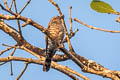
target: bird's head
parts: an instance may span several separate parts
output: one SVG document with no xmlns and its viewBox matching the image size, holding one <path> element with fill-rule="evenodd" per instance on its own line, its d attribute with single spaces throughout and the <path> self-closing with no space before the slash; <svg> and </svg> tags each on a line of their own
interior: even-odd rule
<svg viewBox="0 0 120 80">
<path fill-rule="evenodd" d="M 52 18 L 50 22 L 50 23 L 57 24 L 61 24 L 62 23 L 61 18 L 60 16 L 56 16 Z"/>
</svg>

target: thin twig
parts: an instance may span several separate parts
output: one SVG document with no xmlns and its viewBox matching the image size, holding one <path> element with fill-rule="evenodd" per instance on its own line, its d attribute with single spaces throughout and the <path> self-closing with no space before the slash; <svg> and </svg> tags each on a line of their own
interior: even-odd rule
<svg viewBox="0 0 120 80">
<path fill-rule="evenodd" d="M 0 55 L 9 50 L 13 48 L 14 48 L 13 52 L 9 55 L 12 56 L 13 56 L 14 53 L 16 49 L 17 44 L 16 44 L 13 46 L 8 45 L 3 43 L 2 45 L 5 46 L 9 47 L 8 48 L 0 52 Z"/>
<path fill-rule="evenodd" d="M 18 29 L 18 31 L 21 37 L 22 37 L 22 31 L 21 33 L 20 23 L 19 19 L 17 19 Z M 13 1 L 16 13 L 17 15 L 18 13 L 16 3 L 16 1 L 14 0 Z"/>
<path fill-rule="evenodd" d="M 10 55 L 10 56 L 14 56 L 12 55 L 14 54 L 16 50 L 16 46 L 14 46 L 14 49 Z"/>
<path fill-rule="evenodd" d="M 10 50 L 15 47 L 8 47 L 8 48 L 2 51 L 0 51 L 0 55 L 1 55 L 5 52 Z"/>
<path fill-rule="evenodd" d="M 2 46 L 13 47 L 9 45 L 8 45 L 4 43 L 3 42 Z"/>
<path fill-rule="evenodd" d="M 29 0 L 21 10 L 19 13 L 20 15 L 23 11 L 27 6 L 30 2 L 32 0 Z"/>
<path fill-rule="evenodd" d="M 14 48 L 18 45 L 16 44 L 13 46 L 11 46 L 7 44 L 4 43 L 1 45 L 5 46 Z"/>
<path fill-rule="evenodd" d="M 10 64 L 11 76 L 13 75 L 13 70 L 12 65 L 12 61 L 10 61 Z M 15 47 L 11 54 L 9 55 L 12 56 L 13 56 L 14 52 L 15 54 L 16 48 L 16 44 Z"/>
<path fill-rule="evenodd" d="M 14 56 L 13 55 L 15 52 L 17 44 L 14 46 L 10 46 L 6 44 L 1 44 L 4 46 L 6 46 L 12 49 L 13 47 L 14 49 L 10 55 L 10 56 Z M 10 62 L 10 67 L 11 77 L 13 75 L 12 62 L 11 60 Z M 7 51 L 8 51 L 8 50 L 7 49 Z"/>
<path fill-rule="evenodd" d="M 8 62 L 0 62 L 0 66 L 1 66 L 7 63 Z"/>
<path fill-rule="evenodd" d="M 69 17 L 70 29 L 71 34 L 73 32 L 72 29 L 72 21 L 71 12 L 72 6 L 70 6 L 69 9 Z"/>
<path fill-rule="evenodd" d="M 28 66 L 28 65 L 27 61 L 25 64 L 26 64 L 24 67 L 24 68 L 20 74 L 17 78 L 16 80 L 19 80 L 26 70 Z"/>
<path fill-rule="evenodd" d="M 10 68 L 11 76 L 13 76 L 13 72 L 12 61 L 10 61 Z"/>
<path fill-rule="evenodd" d="M 81 21 L 76 18 L 74 18 L 74 22 L 75 21 L 91 29 L 93 29 L 106 32 L 116 33 L 120 33 L 120 31 L 116 31 L 104 29 L 99 28 L 91 26 Z"/>
<path fill-rule="evenodd" d="M 14 0 L 11 1 L 13 2 L 11 2 L 9 10 L 11 10 L 13 3 Z"/>
<path fill-rule="evenodd" d="M 17 15 L 15 13 L 5 8 L 4 8 L 2 4 L 0 4 L 0 7 L 4 10 L 8 12 L 13 15 Z"/>
<path fill-rule="evenodd" d="M 6 1 L 4 0 L 3 0 L 4 4 L 5 5 L 8 10 L 9 8 Z"/>
<path fill-rule="evenodd" d="M 29 18 L 23 25 L 22 23 L 22 27 L 24 27 L 31 23 L 31 20 Z"/>
<path fill-rule="evenodd" d="M 16 13 L 18 13 L 17 10 L 16 1 L 14 0 L 13 1 Z"/>
<path fill-rule="evenodd" d="M 120 14 L 119 16 L 116 20 L 116 22 L 119 22 L 120 24 Z"/>
<path fill-rule="evenodd" d="M 71 39 L 74 35 L 75 37 L 75 35 L 79 30 L 80 29 L 76 29 L 75 31 L 69 34 L 69 38 Z M 67 42 L 67 37 L 65 37 L 63 41 L 63 43 Z"/>
</svg>

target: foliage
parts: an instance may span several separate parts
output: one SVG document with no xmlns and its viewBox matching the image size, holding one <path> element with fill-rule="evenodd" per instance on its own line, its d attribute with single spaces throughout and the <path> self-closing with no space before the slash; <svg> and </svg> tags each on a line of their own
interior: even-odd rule
<svg viewBox="0 0 120 80">
<path fill-rule="evenodd" d="M 92 0 L 91 4 L 90 5 L 91 8 L 96 11 L 100 13 L 111 13 L 116 14 L 118 12 L 116 11 L 111 7 L 112 6 L 107 3 L 103 1 L 97 0 Z"/>
</svg>

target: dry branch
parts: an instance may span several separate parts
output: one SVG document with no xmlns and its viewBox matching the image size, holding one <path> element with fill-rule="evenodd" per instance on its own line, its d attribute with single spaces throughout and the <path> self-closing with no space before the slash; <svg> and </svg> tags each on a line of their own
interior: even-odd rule
<svg viewBox="0 0 120 80">
<path fill-rule="evenodd" d="M 13 2 L 11 2 L 9 10 L 11 10 L 13 3 L 14 0 L 11 1 Z"/>
<path fill-rule="evenodd" d="M 117 74 L 115 74 L 115 71 L 110 70 L 106 68 L 100 64 L 96 63 L 95 61 L 89 60 L 83 57 L 78 55 L 79 54 L 74 53 L 74 57 L 75 56 L 83 63 L 85 67 L 83 68 L 82 69 L 83 72 L 85 72 L 98 75 L 104 77 L 109 78 L 113 80 L 120 80 L 120 71 L 117 71 Z"/>
<path fill-rule="evenodd" d="M 22 37 L 21 26 L 20 28 L 20 23 L 19 19 L 17 19 L 18 29 L 18 31 L 21 37 Z M 13 0 L 14 6 L 16 13 L 17 15 L 18 13 L 16 3 L 16 2 L 17 1 Z"/>
<path fill-rule="evenodd" d="M 70 6 L 69 9 L 69 18 L 70 30 L 71 34 L 73 32 L 72 29 L 72 21 L 71 12 L 72 6 Z"/>
<path fill-rule="evenodd" d="M 4 4 L 5 5 L 8 10 L 9 8 L 6 1 L 4 0 L 3 0 Z"/>
<path fill-rule="evenodd" d="M 30 44 L 19 35 L 18 31 L 14 29 L 14 28 L 9 25 L 8 25 L 2 21 L 0 21 L 0 29 L 4 31 L 5 33 L 9 35 L 17 42 L 19 46 L 23 45 L 27 48 L 31 50 L 32 50 L 37 53 L 38 51 L 39 53 L 38 54 L 45 52 L 43 51 L 44 50 L 33 46 Z"/>
<path fill-rule="evenodd" d="M 21 10 L 19 13 L 19 16 L 21 14 L 30 2 L 32 0 L 29 0 Z"/>
<path fill-rule="evenodd" d="M 24 68 L 20 74 L 17 78 L 16 80 L 19 80 L 26 70 L 28 66 L 28 62 L 27 64 L 26 62 Z"/>
<path fill-rule="evenodd" d="M 90 80 L 88 78 L 84 76 L 69 68 L 65 66 L 63 66 L 52 61 L 52 63 L 51 67 L 65 74 L 75 80 L 77 80 L 77 79 L 73 74 L 77 75 L 77 76 L 81 77 L 81 76 L 85 78 L 85 80 Z M 26 58 L 20 57 L 8 56 L 10 57 L 0 58 L 0 62 L 6 62 L 13 61 L 17 61 L 28 62 L 30 64 L 31 63 L 41 65 L 45 64 L 44 63 L 41 59 L 37 60 L 32 59 L 30 58 Z M 44 58 L 44 59 L 46 58 L 42 57 L 40 58 Z M 68 72 L 69 72 L 69 73 L 68 74 Z"/>
<path fill-rule="evenodd" d="M 81 21 L 76 18 L 74 18 L 74 22 L 75 21 L 91 29 L 93 29 L 106 32 L 116 33 L 120 33 L 120 31 L 116 31 L 104 29 L 99 28 L 91 26 Z"/>
<path fill-rule="evenodd" d="M 12 61 L 10 61 L 10 69 L 11 73 L 10 73 L 12 77 L 13 73 Z"/>
<path fill-rule="evenodd" d="M 1 55 L 7 51 L 11 50 L 11 49 L 15 47 L 8 47 L 8 48 L 2 51 L 0 51 L 0 55 Z"/>
<path fill-rule="evenodd" d="M 119 16 L 116 20 L 116 22 L 119 22 L 120 24 L 120 14 Z"/>
</svg>

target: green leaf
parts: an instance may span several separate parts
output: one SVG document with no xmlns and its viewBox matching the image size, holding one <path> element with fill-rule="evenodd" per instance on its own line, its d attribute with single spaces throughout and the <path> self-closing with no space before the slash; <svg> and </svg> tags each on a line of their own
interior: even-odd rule
<svg viewBox="0 0 120 80">
<path fill-rule="evenodd" d="M 94 1 L 101 1 L 99 0 L 91 0 Z"/>
<path fill-rule="evenodd" d="M 116 11 L 107 3 L 103 1 L 97 0 L 92 0 L 91 4 L 90 5 L 92 9 L 98 12 L 103 13 L 111 13 L 116 14 L 118 12 Z"/>
</svg>

